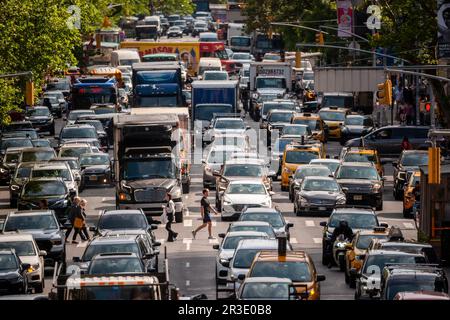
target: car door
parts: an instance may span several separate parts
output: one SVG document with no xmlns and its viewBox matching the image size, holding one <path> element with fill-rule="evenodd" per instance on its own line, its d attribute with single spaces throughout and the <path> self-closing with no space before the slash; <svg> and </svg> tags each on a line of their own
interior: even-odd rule
<svg viewBox="0 0 450 320">
<path fill-rule="evenodd" d="M 390 153 L 394 150 L 393 149 L 390 144 L 390 140 L 392 136 L 392 129 L 390 128 L 380 128 L 382 129 L 377 130 L 371 134 L 368 135 L 364 140 L 366 147 L 373 148 L 377 150 L 380 156 L 392 154 Z"/>
<path fill-rule="evenodd" d="M 427 145 L 426 141 L 428 140 L 428 133 L 429 129 L 427 128 L 422 128 L 418 127 L 420 128 L 414 128 L 413 130 L 409 130 L 409 132 L 408 136 L 409 140 L 412 145 L 413 149 L 419 149 L 423 148 Z"/>
<path fill-rule="evenodd" d="M 139 236 L 137 239 L 138 244 L 141 254 L 141 259 L 145 267 L 145 271 L 148 272 L 149 272 L 151 268 L 152 268 L 150 263 L 151 261 L 152 260 L 148 258 L 149 253 L 150 255 L 149 249 L 145 244 L 142 236 Z"/>
<path fill-rule="evenodd" d="M 408 128 L 397 127 L 392 129 L 392 133 L 391 138 L 388 143 L 390 147 L 391 152 L 388 154 L 398 156 L 402 153 L 402 142 L 405 137 L 409 137 L 410 139 L 412 130 Z"/>
</svg>

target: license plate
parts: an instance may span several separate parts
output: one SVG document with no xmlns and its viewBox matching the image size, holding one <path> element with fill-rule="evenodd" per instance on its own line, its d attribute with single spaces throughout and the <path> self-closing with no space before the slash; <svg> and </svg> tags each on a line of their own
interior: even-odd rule
<svg viewBox="0 0 450 320">
<path fill-rule="evenodd" d="M 321 211 L 325 211 L 326 209 L 326 207 L 319 207 L 320 212 Z"/>
<path fill-rule="evenodd" d="M 90 177 L 89 175 L 89 180 L 92 181 L 96 181 L 97 180 L 97 176 L 95 175 L 91 175 Z"/>
<path fill-rule="evenodd" d="M 352 198 L 355 200 L 362 200 L 363 196 L 362 198 L 362 195 L 356 195 Z"/>
</svg>

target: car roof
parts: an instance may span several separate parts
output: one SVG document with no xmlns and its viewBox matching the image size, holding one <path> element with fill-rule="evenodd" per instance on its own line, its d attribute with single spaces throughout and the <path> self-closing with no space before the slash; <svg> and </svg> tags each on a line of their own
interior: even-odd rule
<svg viewBox="0 0 450 320">
<path fill-rule="evenodd" d="M 340 208 L 339 207 L 334 209 L 332 215 L 335 214 L 347 213 L 364 214 L 368 214 L 375 215 L 375 213 L 372 209 L 366 208 L 345 207 Z"/>
<path fill-rule="evenodd" d="M 260 166 L 265 165 L 265 161 L 263 159 L 251 158 L 235 158 L 233 159 L 227 160 L 225 164 L 226 166 L 238 164 L 247 164 L 262 165 Z"/>
<path fill-rule="evenodd" d="M 226 234 L 226 238 L 230 237 L 249 236 L 254 236 L 258 237 L 259 236 L 265 237 L 268 235 L 264 232 L 254 231 L 231 231 Z"/>
<path fill-rule="evenodd" d="M 108 236 L 97 237 L 93 238 L 89 244 L 90 245 L 102 244 L 117 243 L 124 243 L 135 242 L 137 237 L 137 235 L 116 234 L 112 235 L 108 235 Z"/>
<path fill-rule="evenodd" d="M 278 241 L 275 239 L 242 239 L 244 240 L 240 240 L 236 249 L 237 252 L 240 249 L 277 249 L 278 247 Z"/>
<path fill-rule="evenodd" d="M 63 130 L 67 128 L 67 129 L 78 128 L 82 129 L 84 128 L 93 127 L 92 125 L 81 123 L 77 123 L 73 124 L 67 125 L 63 128 Z"/>
<path fill-rule="evenodd" d="M 227 151 L 238 150 L 242 151 L 242 150 L 239 146 L 231 145 L 213 145 L 210 150 L 210 152 L 215 151 Z"/>
<path fill-rule="evenodd" d="M 265 184 L 261 181 L 246 179 L 241 179 L 237 180 L 234 180 L 229 182 L 229 185 L 244 184 L 256 184 L 263 185 Z"/>
<path fill-rule="evenodd" d="M 85 142 L 69 142 L 62 144 L 60 147 L 60 149 L 65 148 L 84 147 L 91 147 L 91 145 L 89 143 Z"/>
<path fill-rule="evenodd" d="M 230 224 L 230 228 L 232 225 L 233 227 L 240 226 L 266 226 L 271 227 L 271 226 L 268 222 L 262 221 L 235 221 Z"/>
<path fill-rule="evenodd" d="M 44 215 L 50 215 L 54 216 L 54 214 L 53 210 L 20 210 L 16 211 L 12 211 L 8 213 L 8 216 L 25 216 Z"/>
<path fill-rule="evenodd" d="M 143 214 L 143 212 L 141 210 L 137 209 L 116 209 L 118 210 L 113 209 L 111 210 L 107 210 L 103 211 L 102 215 L 116 215 L 133 214 Z"/>
<path fill-rule="evenodd" d="M 269 112 L 269 114 L 278 113 L 295 113 L 295 111 L 293 110 L 277 109 L 271 109 Z"/>
<path fill-rule="evenodd" d="M 23 147 L 23 152 L 31 152 L 48 151 L 53 151 L 55 150 L 51 147 L 25 147 L 24 149 Z"/>
<path fill-rule="evenodd" d="M 52 163 L 46 162 L 42 162 L 44 163 L 35 163 L 33 167 L 33 170 L 39 170 L 58 169 L 67 169 L 68 167 L 66 163 L 62 162 L 50 162 Z"/>
<path fill-rule="evenodd" d="M 316 176 L 306 176 L 304 179 L 304 181 L 309 180 L 322 180 L 331 181 L 335 181 L 335 178 L 334 177 Z"/>
<path fill-rule="evenodd" d="M 139 258 L 137 254 L 133 252 L 126 252 L 122 253 L 100 253 L 95 255 L 92 259 L 93 260 L 105 259 L 124 258 Z"/>
<path fill-rule="evenodd" d="M 341 165 L 341 167 L 374 167 L 374 164 L 371 162 L 343 162 Z"/>
<path fill-rule="evenodd" d="M 413 256 L 422 257 L 424 256 L 418 253 L 408 253 L 400 251 L 396 251 L 386 250 L 378 249 L 380 250 L 372 250 L 367 253 L 370 255 L 396 255 L 409 256 Z"/>
<path fill-rule="evenodd" d="M 301 171 L 305 169 L 312 168 L 326 169 L 329 170 L 329 168 L 327 166 L 319 164 L 307 164 L 300 166 L 295 170 L 297 171 Z"/>
<path fill-rule="evenodd" d="M 244 283 L 280 283 L 291 284 L 292 282 L 292 280 L 287 278 L 267 277 L 249 277 L 244 280 Z"/>
<path fill-rule="evenodd" d="M 21 241 L 33 241 L 33 236 L 30 234 L 22 233 L 10 232 L 12 233 L 8 233 L 0 234 L 0 242 L 4 242 Z"/>
<path fill-rule="evenodd" d="M 278 210 L 274 208 L 269 208 L 258 207 L 254 208 L 247 208 L 244 212 L 243 210 L 242 215 L 244 214 L 261 213 L 265 213 L 282 214 Z"/>
<path fill-rule="evenodd" d="M 335 163 L 340 164 L 340 160 L 338 159 L 332 159 L 323 158 L 319 159 L 312 159 L 310 162 L 310 164 L 321 163 Z"/>
<path fill-rule="evenodd" d="M 92 114 L 95 112 L 92 110 L 71 110 L 70 113 L 87 113 Z"/>
</svg>

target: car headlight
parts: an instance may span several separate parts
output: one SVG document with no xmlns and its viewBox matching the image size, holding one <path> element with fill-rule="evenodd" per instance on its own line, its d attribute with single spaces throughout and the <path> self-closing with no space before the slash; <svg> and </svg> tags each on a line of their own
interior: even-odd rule
<svg viewBox="0 0 450 320">
<path fill-rule="evenodd" d="M 12 191 L 16 191 L 20 189 L 21 188 L 17 185 L 11 185 L 10 187 Z"/>
<path fill-rule="evenodd" d="M 268 199 L 265 201 L 260 205 L 265 206 L 267 207 L 271 205 L 271 201 L 272 200 Z"/>
<path fill-rule="evenodd" d="M 8 171 L 7 170 L 3 168 L 0 168 L 0 173 L 4 173 Z"/>
<path fill-rule="evenodd" d="M 342 243 L 340 242 L 336 244 L 336 247 L 339 248 L 345 248 L 345 243 Z"/>
<path fill-rule="evenodd" d="M 182 197 L 182 193 L 181 188 L 177 187 L 175 187 L 172 191 L 171 193 L 172 199 L 178 199 Z"/>
<path fill-rule="evenodd" d="M 308 199 L 301 196 L 299 196 L 298 200 L 299 200 L 301 205 L 303 206 L 308 204 Z"/>
<path fill-rule="evenodd" d="M 30 269 L 32 269 L 32 271 L 31 272 L 39 269 L 40 268 L 40 264 L 38 263 L 31 265 Z"/>
<path fill-rule="evenodd" d="M 53 245 L 62 245 L 62 239 L 52 239 L 50 240 Z"/>
<path fill-rule="evenodd" d="M 337 204 L 341 205 L 346 203 L 346 198 L 344 197 L 339 198 L 337 199 L 336 204 Z"/>
<path fill-rule="evenodd" d="M 119 193 L 119 200 L 124 201 L 129 201 L 131 200 L 131 196 L 128 194 L 121 192 L 123 193 Z"/>
<path fill-rule="evenodd" d="M 259 95 L 257 93 L 253 93 L 252 95 L 253 99 L 257 99 Z"/>
<path fill-rule="evenodd" d="M 375 192 L 379 192 L 382 186 L 380 185 L 382 184 L 374 184 L 372 187 L 373 191 Z"/>
</svg>

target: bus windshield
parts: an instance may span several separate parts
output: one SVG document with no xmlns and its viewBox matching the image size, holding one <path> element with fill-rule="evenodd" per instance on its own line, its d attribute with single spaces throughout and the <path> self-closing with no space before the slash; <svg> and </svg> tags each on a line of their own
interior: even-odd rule
<svg viewBox="0 0 450 320">
<path fill-rule="evenodd" d="M 117 91 L 113 88 L 108 87 L 108 88 L 95 87 L 91 88 L 87 87 L 85 88 L 79 88 L 73 92 L 72 99 L 73 106 L 73 110 L 82 109 L 89 109 L 92 104 L 98 103 L 102 104 L 107 103 L 111 103 L 115 104 L 117 101 Z"/>
</svg>

